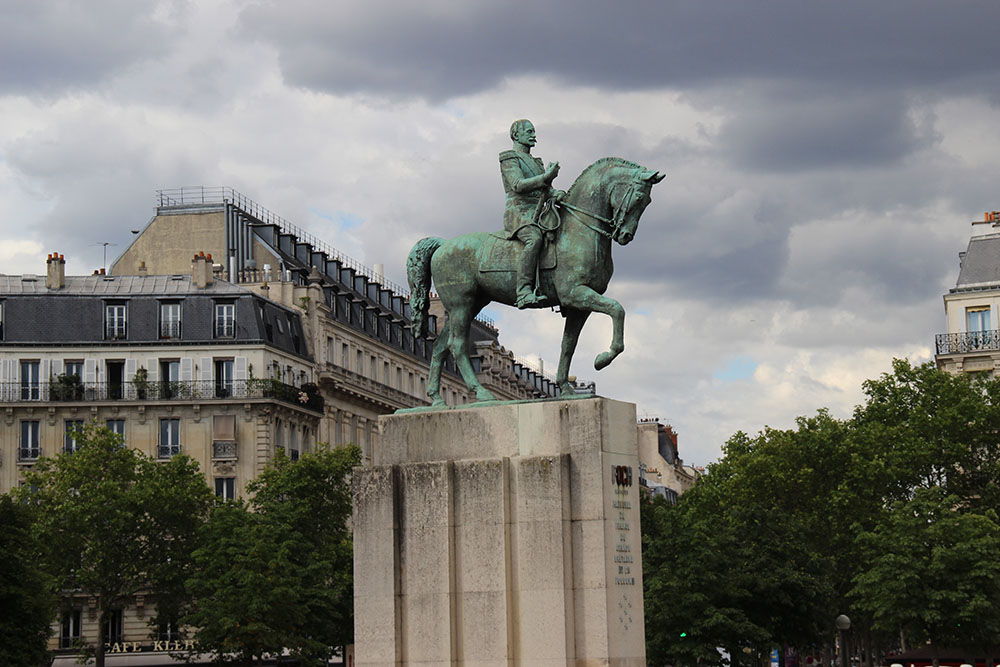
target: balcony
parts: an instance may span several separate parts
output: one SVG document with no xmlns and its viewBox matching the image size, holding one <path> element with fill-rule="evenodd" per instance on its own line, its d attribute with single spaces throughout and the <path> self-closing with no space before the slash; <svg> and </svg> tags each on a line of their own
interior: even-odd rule
<svg viewBox="0 0 1000 667">
<path fill-rule="evenodd" d="M 148 401 L 197 401 L 257 399 L 274 399 L 322 414 L 325 402 L 316 385 L 309 384 L 297 387 L 269 379 L 254 379 L 218 383 L 211 381 L 161 381 L 123 382 L 119 383 L 47 382 L 34 383 L 26 387 L 16 382 L 0 383 L 0 404 L 46 402 L 57 402 Z"/>
<path fill-rule="evenodd" d="M 237 442 L 230 440 L 215 440 L 212 444 L 212 460 L 233 460 L 237 459 Z"/>
<path fill-rule="evenodd" d="M 1000 351 L 1000 330 L 990 330 L 986 331 L 940 334 L 935 337 L 937 355 L 958 354 L 963 354 L 981 352 Z"/>
<path fill-rule="evenodd" d="M 160 339 L 181 339 L 181 322 L 178 320 L 169 320 L 160 322 Z"/>
</svg>

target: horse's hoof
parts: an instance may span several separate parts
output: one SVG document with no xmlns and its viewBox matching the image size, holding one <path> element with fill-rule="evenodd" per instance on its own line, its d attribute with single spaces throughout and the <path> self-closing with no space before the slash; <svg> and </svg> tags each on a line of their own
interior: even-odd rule
<svg viewBox="0 0 1000 667">
<path fill-rule="evenodd" d="M 568 382 L 563 382 L 565 383 L 560 384 L 560 397 L 570 397 L 575 396 L 577 392 L 575 390 L 572 384 Z"/>
<path fill-rule="evenodd" d="M 493 394 L 488 390 L 481 387 L 476 390 L 476 396 L 477 402 L 492 401 L 497 400 Z"/>
<path fill-rule="evenodd" d="M 438 397 L 433 399 L 430 407 L 433 409 L 438 409 L 447 407 L 446 401 L 442 398 Z"/>
<path fill-rule="evenodd" d="M 599 371 L 608 366 L 612 362 L 616 355 L 606 351 L 599 354 L 595 359 L 594 365 L 595 369 Z"/>
</svg>

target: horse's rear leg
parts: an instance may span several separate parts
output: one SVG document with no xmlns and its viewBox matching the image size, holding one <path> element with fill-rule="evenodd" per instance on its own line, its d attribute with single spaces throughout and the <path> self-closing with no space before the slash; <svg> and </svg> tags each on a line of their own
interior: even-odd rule
<svg viewBox="0 0 1000 667">
<path fill-rule="evenodd" d="M 446 321 L 433 346 L 428 376 L 427 395 L 432 401 L 431 407 L 444 407 L 446 404 L 440 393 L 440 389 L 441 375 L 444 357 L 448 350 L 449 338 L 449 321 Z"/>
<path fill-rule="evenodd" d="M 585 285 L 578 285 L 572 289 L 566 297 L 561 300 L 562 305 L 581 310 L 604 313 L 611 317 L 613 324 L 613 335 L 610 349 L 597 355 L 594 362 L 595 369 L 600 370 L 609 365 L 624 349 L 624 327 L 625 311 L 621 304 L 615 300 L 602 295 Z"/>
<path fill-rule="evenodd" d="M 581 331 L 591 311 L 580 310 L 563 306 L 563 312 L 565 319 L 564 332 L 561 345 L 561 353 L 556 378 L 557 386 L 559 387 L 561 396 L 568 396 L 576 393 L 572 384 L 568 379 L 569 370 Z"/>
<path fill-rule="evenodd" d="M 457 367 L 470 391 L 474 392 L 477 402 L 496 400 L 495 396 L 487 389 L 480 384 L 471 363 L 469 345 L 469 332 L 472 319 L 482 306 L 477 307 L 458 307 L 449 311 L 448 315 L 449 333 L 449 346 Z"/>
</svg>

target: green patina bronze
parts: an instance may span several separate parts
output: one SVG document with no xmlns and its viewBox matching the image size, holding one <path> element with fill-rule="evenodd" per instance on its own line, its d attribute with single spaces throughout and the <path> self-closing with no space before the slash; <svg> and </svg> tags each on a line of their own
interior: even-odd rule
<svg viewBox="0 0 1000 667">
<path fill-rule="evenodd" d="M 494 396 L 478 382 L 469 355 L 469 330 L 472 320 L 488 304 L 494 301 L 523 308 L 559 306 L 565 325 L 556 380 L 562 397 L 575 394 L 568 377 L 571 360 L 585 321 L 593 311 L 609 315 L 614 323 L 610 349 L 597 355 L 594 364 L 597 371 L 605 368 L 624 350 L 624 308 L 616 300 L 603 296 L 614 270 L 611 254 L 612 240 L 624 246 L 633 240 L 641 215 L 650 202 L 650 191 L 665 175 L 620 158 L 602 158 L 585 169 L 566 193 L 550 187 L 560 168 L 556 162 L 543 169 L 541 161 L 529 155 L 536 138 L 533 125 L 522 119 L 510 127 L 514 148 L 500 154 L 501 173 L 507 197 L 503 232 L 466 234 L 450 240 L 430 237 L 417 242 L 408 256 L 407 270 L 416 336 L 428 338 L 428 298 L 432 278 L 448 317 L 434 344 L 427 391 L 434 407 L 445 406 L 440 394 L 440 377 L 445 354 L 450 351 L 464 380 L 479 402 L 496 400 Z"/>
</svg>

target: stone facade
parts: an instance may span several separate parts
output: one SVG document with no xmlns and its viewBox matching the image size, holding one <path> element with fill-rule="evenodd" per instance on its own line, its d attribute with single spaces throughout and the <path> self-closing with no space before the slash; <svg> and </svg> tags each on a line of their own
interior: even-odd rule
<svg viewBox="0 0 1000 667">
<path fill-rule="evenodd" d="M 1000 272 L 1000 212 L 987 212 L 982 220 L 971 223 L 976 229 L 966 250 L 960 253 L 959 275 L 955 285 L 943 298 L 946 318 L 947 333 L 937 335 L 935 341 L 935 358 L 938 368 L 952 373 L 973 372 L 985 372 L 995 376 L 1000 372 Z"/>
</svg>

